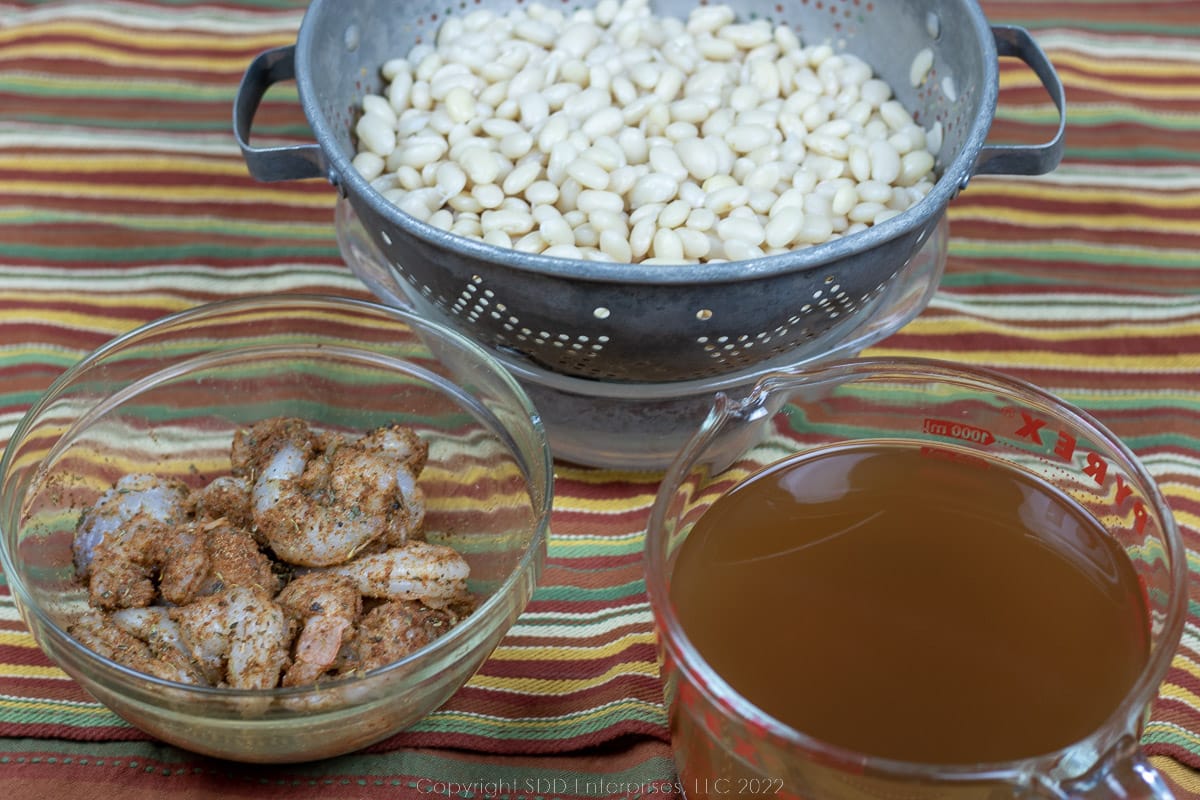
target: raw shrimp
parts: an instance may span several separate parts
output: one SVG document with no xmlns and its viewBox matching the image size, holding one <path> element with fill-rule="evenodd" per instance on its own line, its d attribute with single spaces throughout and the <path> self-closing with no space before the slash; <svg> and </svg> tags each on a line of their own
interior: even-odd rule
<svg viewBox="0 0 1200 800">
<path fill-rule="evenodd" d="M 380 427 L 356 439 L 312 430 L 302 419 L 275 418 L 236 433 L 230 453 L 232 472 L 190 492 L 184 483 L 141 474 L 123 478 L 81 517 L 73 544 L 78 575 L 87 586 L 91 608 L 72 622 L 70 631 L 86 646 L 133 669 L 178 683 L 245 689 L 304 686 L 382 666 L 425 646 L 474 610 L 475 599 L 468 590 L 469 564 L 454 549 L 424 542 L 425 498 L 417 482 L 428 458 L 428 446 L 414 430 L 398 425 Z M 246 713 L 257 713 L 259 701 L 274 702 L 270 696 L 247 699 Z"/>
<path fill-rule="evenodd" d="M 253 530 L 253 515 L 251 499 L 251 484 L 245 478 L 231 475 L 217 477 L 199 490 L 193 491 L 189 499 L 189 504 L 192 515 L 197 519 L 226 519 L 233 527 L 244 530 Z"/>
<path fill-rule="evenodd" d="M 469 596 L 467 586 L 470 568 L 464 558 L 452 548 L 421 541 L 410 541 L 406 545 L 375 554 L 365 555 L 347 563 L 332 567 L 328 571 L 350 577 L 364 596 L 396 600 L 417 600 L 432 608 L 440 608 L 461 601 Z"/>
<path fill-rule="evenodd" d="M 145 606 L 154 602 L 158 593 L 154 580 L 160 543 L 173 530 L 170 526 L 144 512 L 140 512 L 122 523 L 121 527 L 109 531 L 93 548 L 87 575 L 87 582 L 90 604 L 105 610 Z"/>
<path fill-rule="evenodd" d="M 279 580 L 273 571 L 271 562 L 250 534 L 231 525 L 223 518 L 181 525 L 162 538 L 154 555 L 154 561 L 161 569 L 159 587 L 164 599 L 176 605 L 183 605 L 198 597 L 213 594 L 234 586 L 257 588 L 273 595 L 278 589 Z"/>
<path fill-rule="evenodd" d="M 114 487 L 103 493 L 94 506 L 82 515 L 72 543 L 76 570 L 81 578 L 87 578 L 96 546 L 110 535 L 120 535 L 134 517 L 171 524 L 184 517 L 184 507 L 188 494 L 187 488 L 182 482 L 144 474 L 131 474 L 121 478 Z"/>
<path fill-rule="evenodd" d="M 358 670 L 367 671 L 388 664 L 408 655 L 444 634 L 460 620 L 461 616 L 452 609 L 432 609 L 418 602 L 407 600 L 394 600 L 375 607 L 363 617 L 347 650 L 352 654 L 352 666 Z"/>
<path fill-rule="evenodd" d="M 287 612 L 303 622 L 303 626 L 295 641 L 293 663 L 284 674 L 282 685 L 293 686 L 314 683 L 324 674 L 334 669 L 343 645 L 354 635 L 354 627 L 362 613 L 362 596 L 352 580 L 344 576 L 322 572 L 310 572 L 296 578 L 278 594 L 276 600 Z"/>
<path fill-rule="evenodd" d="M 261 430 L 252 437 L 260 449 L 245 462 L 258 467 L 252 491 L 255 524 L 278 557 L 292 564 L 317 567 L 343 563 L 379 539 L 403 541 L 421 524 L 424 514 L 423 494 L 416 484 L 416 453 L 389 428 L 382 428 L 350 443 L 329 443 L 320 452 L 308 430 L 290 421 L 279 421 L 273 433 Z"/>
<path fill-rule="evenodd" d="M 164 606 L 147 606 L 149 607 L 123 609 L 112 613 L 110 617 L 114 625 L 146 643 L 151 653 L 164 667 L 162 676 L 182 683 L 209 685 L 216 680 L 216 676 L 204 674 L 199 664 L 183 641 L 179 626 L 170 616 L 170 609 Z"/>
<path fill-rule="evenodd" d="M 292 628 L 282 608 L 261 590 L 245 587 L 232 587 L 218 594 L 203 597 L 185 606 L 172 610 L 172 618 L 179 623 L 182 640 L 208 673 L 224 676 L 221 685 L 242 689 L 262 689 L 276 687 L 288 660 L 288 650 L 292 636 Z"/>
<path fill-rule="evenodd" d="M 416 486 L 416 480 L 423 470 L 428 458 L 428 445 L 413 429 L 400 425 L 377 428 L 358 440 L 357 444 L 367 453 L 374 454 L 383 462 L 407 466 L 408 470 L 396 469 L 396 479 L 402 497 L 407 505 L 407 514 L 392 516 L 381 542 L 389 547 L 399 546 L 422 535 L 425 512 L 424 493 Z"/>
<path fill-rule="evenodd" d="M 158 678 L 184 683 L 199 684 L 204 682 L 198 670 L 186 659 L 156 648 L 161 641 L 151 644 L 126 628 L 133 626 L 141 630 L 143 621 L 123 620 L 119 623 L 112 615 L 93 609 L 89 609 L 74 620 L 67 628 L 69 634 L 82 644 L 97 653 L 129 668 Z"/>
</svg>

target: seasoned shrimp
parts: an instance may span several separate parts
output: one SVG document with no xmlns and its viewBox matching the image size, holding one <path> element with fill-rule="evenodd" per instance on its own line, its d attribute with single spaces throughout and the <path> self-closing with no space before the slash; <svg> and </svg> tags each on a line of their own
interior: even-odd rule
<svg viewBox="0 0 1200 800">
<path fill-rule="evenodd" d="M 152 656 L 163 665 L 164 676 L 181 683 L 211 685 L 217 676 L 206 675 L 184 642 L 178 624 L 170 618 L 170 609 L 163 606 L 147 606 L 149 607 L 123 609 L 112 613 L 110 617 L 114 625 L 146 643 Z"/>
<path fill-rule="evenodd" d="M 233 527 L 244 530 L 253 530 L 253 514 L 251 500 L 251 484 L 243 477 L 228 475 L 215 478 L 202 488 L 191 493 L 188 504 L 195 519 L 226 519 Z"/>
<path fill-rule="evenodd" d="M 155 567 L 158 562 L 159 545 L 162 539 L 170 535 L 171 527 L 145 512 L 141 512 L 124 522 L 120 528 L 108 532 L 93 548 L 87 574 L 89 600 L 93 606 L 106 610 L 145 606 L 154 602 L 157 597 L 157 588 L 154 582 Z"/>
<path fill-rule="evenodd" d="M 77 573 L 81 578 L 86 578 L 89 572 L 95 549 L 102 541 L 112 535 L 121 536 L 134 517 L 171 524 L 183 517 L 189 490 L 181 482 L 144 474 L 131 474 L 121 478 L 114 487 L 103 493 L 94 506 L 83 514 L 76 529 L 73 544 L 74 561 Z"/>
<path fill-rule="evenodd" d="M 232 587 L 220 593 L 201 598 L 185 606 L 171 610 L 171 617 L 179 623 L 182 641 L 208 673 L 223 676 L 220 684 L 235 688 L 261 689 L 276 687 L 287 664 L 292 631 L 283 609 L 261 590 L 245 587 Z"/>
<path fill-rule="evenodd" d="M 155 554 L 156 563 L 161 567 L 159 587 L 164 599 L 176 605 L 183 605 L 198 597 L 213 594 L 233 586 L 256 588 L 273 595 L 278 589 L 279 581 L 272 569 L 272 563 L 250 534 L 229 524 L 224 518 L 179 526 L 163 537 Z"/>
<path fill-rule="evenodd" d="M 380 539 L 402 540 L 421 523 L 424 515 L 423 495 L 417 486 L 412 448 L 402 447 L 386 428 L 349 443 L 331 443 L 319 452 L 311 437 L 296 425 L 279 423 L 273 436 L 254 435 L 263 457 L 251 456 L 247 462 L 259 466 L 252 490 L 255 524 L 278 557 L 292 564 L 316 567 L 340 564 Z"/>
<path fill-rule="evenodd" d="M 432 609 L 418 602 L 407 600 L 393 600 L 376 607 L 366 614 L 358 626 L 354 637 L 347 650 L 353 654 L 354 661 L 346 666 L 365 671 L 383 666 L 406 656 L 443 635 L 462 618 L 452 609 Z"/>
<path fill-rule="evenodd" d="M 284 674 L 282 686 L 294 686 L 313 683 L 336 666 L 342 647 L 354 634 L 354 627 L 362 613 L 362 597 L 354 582 L 345 576 L 321 572 L 311 572 L 297 577 L 279 593 L 276 600 L 288 613 L 302 622 L 303 626 L 295 641 L 293 663 Z"/>
<path fill-rule="evenodd" d="M 425 515 L 424 493 L 417 487 L 416 481 L 423 470 L 428 458 L 428 445 L 413 429 L 400 425 L 380 427 L 364 436 L 356 442 L 365 452 L 376 455 L 383 464 L 391 464 L 396 470 L 396 481 L 407 510 L 407 514 L 393 514 L 389 519 L 389 523 L 380 542 L 388 547 L 401 546 L 411 539 L 421 538 Z"/>
<path fill-rule="evenodd" d="M 432 608 L 441 608 L 468 598 L 467 581 L 471 569 L 462 556 L 452 548 L 421 541 L 410 541 L 404 546 L 389 549 L 381 553 L 366 555 L 344 564 L 328 568 L 330 572 L 350 577 L 362 594 L 370 597 L 397 600 L 417 600 Z"/>
<path fill-rule="evenodd" d="M 82 644 L 97 653 L 129 668 L 162 679 L 191 684 L 200 684 L 204 682 L 200 674 L 187 659 L 181 659 L 166 650 L 157 649 L 158 642 L 153 645 L 129 630 L 125 620 L 118 622 L 113 615 L 93 609 L 89 609 L 74 620 L 67 628 L 69 634 Z"/>
</svg>

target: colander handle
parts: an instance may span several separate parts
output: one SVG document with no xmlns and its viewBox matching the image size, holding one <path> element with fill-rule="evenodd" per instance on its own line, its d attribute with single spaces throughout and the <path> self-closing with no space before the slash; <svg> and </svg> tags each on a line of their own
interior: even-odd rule
<svg viewBox="0 0 1200 800">
<path fill-rule="evenodd" d="M 267 90 L 276 83 L 294 78 L 294 45 L 288 45 L 261 52 L 247 67 L 236 93 L 233 115 L 234 132 L 250 174 L 259 181 L 268 182 L 324 177 L 328 176 L 328 168 L 320 146 L 316 144 L 257 148 L 250 145 L 250 136 L 253 119 Z"/>
<path fill-rule="evenodd" d="M 1049 173 L 1059 165 L 1063 154 L 1066 119 L 1065 95 L 1062 83 L 1049 59 L 1026 29 L 1016 26 L 993 25 L 992 29 L 998 56 L 1017 57 L 1033 70 L 1050 96 L 1060 114 L 1057 131 L 1049 142 L 1037 145 L 984 145 L 976 158 L 974 174 L 1039 175 Z"/>
</svg>

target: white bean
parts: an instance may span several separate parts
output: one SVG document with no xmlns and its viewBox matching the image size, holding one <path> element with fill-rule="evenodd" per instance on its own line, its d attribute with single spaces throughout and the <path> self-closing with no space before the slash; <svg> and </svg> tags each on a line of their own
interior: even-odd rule
<svg viewBox="0 0 1200 800">
<path fill-rule="evenodd" d="M 912 117 L 902 104 L 895 100 L 889 100 L 882 104 L 879 109 L 880 116 L 887 125 L 894 131 L 898 131 L 910 125 L 914 124 Z"/>
<path fill-rule="evenodd" d="M 886 205 L 890 201 L 892 194 L 892 187 L 885 183 L 879 181 L 869 180 L 858 182 L 856 188 L 857 194 L 859 199 L 864 202 L 872 202 Z"/>
<path fill-rule="evenodd" d="M 533 147 L 533 137 L 528 133 L 522 130 L 518 130 L 507 134 L 500 139 L 498 146 L 499 152 L 508 158 L 513 160 L 520 159 L 531 151 Z"/>
<path fill-rule="evenodd" d="M 846 215 L 851 222 L 857 222 L 868 223 L 873 221 L 876 217 L 887 208 L 883 204 L 875 202 L 863 202 L 855 205 Z"/>
<path fill-rule="evenodd" d="M 530 204 L 535 205 L 549 205 L 557 202 L 560 193 L 558 185 L 546 180 L 536 180 L 524 190 L 524 195 Z"/>
<path fill-rule="evenodd" d="M 735 207 L 743 205 L 749 200 L 749 190 L 740 185 L 732 185 L 710 192 L 704 206 L 714 213 L 720 215 L 726 214 Z"/>
<path fill-rule="evenodd" d="M 397 140 L 393 122 L 378 114 L 367 113 L 360 117 L 356 124 L 355 131 L 361 145 L 371 152 L 383 157 L 387 156 L 396 148 Z"/>
<path fill-rule="evenodd" d="M 656 230 L 654 219 L 643 219 L 634 225 L 630 233 L 629 242 L 633 259 L 642 260 L 650 250 Z"/>
<path fill-rule="evenodd" d="M 830 218 L 819 214 L 806 214 L 801 225 L 796 237 L 797 241 L 813 244 L 821 243 L 829 239 L 834 230 Z"/>
<path fill-rule="evenodd" d="M 896 181 L 900 186 L 912 186 L 930 173 L 934 166 L 934 157 L 926 150 L 916 150 L 905 154 L 901 159 L 899 176 Z"/>
<path fill-rule="evenodd" d="M 900 156 L 889 142 L 877 140 L 871 143 L 868 149 L 871 166 L 871 179 L 887 184 L 894 184 L 900 174 L 901 166 Z"/>
<path fill-rule="evenodd" d="M 488 244 L 498 247 L 509 249 L 514 247 L 512 240 L 508 233 L 500 229 L 495 229 L 489 231 L 483 235 L 483 241 Z"/>
<path fill-rule="evenodd" d="M 583 123 L 581 130 L 593 141 L 603 136 L 612 136 L 616 134 L 624 127 L 623 113 L 616 106 L 610 106 L 599 110 L 588 117 Z"/>
<path fill-rule="evenodd" d="M 355 156 L 352 160 L 352 165 L 364 180 L 372 181 L 379 177 L 383 172 L 385 165 L 384 159 L 376 153 L 369 151 L 362 151 Z"/>
<path fill-rule="evenodd" d="M 635 226 L 642 221 L 648 219 L 656 221 L 658 216 L 666 206 L 666 203 L 652 203 L 635 208 L 629 215 L 629 222 Z"/>
<path fill-rule="evenodd" d="M 830 201 L 831 212 L 835 215 L 846 215 L 858 202 L 858 194 L 854 184 L 850 182 L 846 182 L 838 187 Z"/>
<path fill-rule="evenodd" d="M 401 164 L 407 165 L 419 170 L 428 164 L 437 161 L 447 153 L 448 146 L 445 140 L 435 136 L 410 137 L 397 152 Z"/>
<path fill-rule="evenodd" d="M 758 246 L 736 239 L 722 241 L 723 252 L 728 260 L 735 261 L 747 260 L 759 257 L 765 254 Z"/>
<path fill-rule="evenodd" d="M 682 261 L 684 255 L 682 241 L 677 233 L 670 229 L 660 228 L 655 232 L 652 242 L 652 248 L 655 257 L 672 261 Z"/>
<path fill-rule="evenodd" d="M 857 181 L 862 182 L 870 180 L 871 176 L 871 163 L 869 153 L 866 147 L 858 144 L 852 144 L 849 148 L 847 157 L 848 167 L 851 174 Z"/>
<path fill-rule="evenodd" d="M 710 230 L 715 227 L 717 220 L 717 215 L 705 207 L 699 207 L 691 210 L 685 223 L 686 227 L 702 232 Z"/>
<path fill-rule="evenodd" d="M 716 230 L 718 235 L 724 240 L 736 239 L 756 246 L 761 245 L 765 240 L 765 232 L 761 224 L 755 219 L 749 218 L 729 217 L 717 223 Z"/>
<path fill-rule="evenodd" d="M 492 152 L 481 146 L 471 146 L 461 151 L 457 161 L 473 184 L 488 184 L 494 182 L 499 174 L 499 166 Z"/>
<path fill-rule="evenodd" d="M 539 232 L 548 245 L 552 247 L 558 245 L 575 244 L 575 234 L 571 226 L 561 217 L 555 217 L 544 220 L 539 227 Z"/>
<path fill-rule="evenodd" d="M 674 200 L 666 205 L 660 213 L 657 219 L 657 224 L 662 228 L 668 228 L 673 229 L 682 226 L 686 221 L 692 209 L 690 205 L 682 200 Z"/>
<path fill-rule="evenodd" d="M 654 171 L 668 176 L 678 183 L 687 179 L 689 171 L 683 163 L 675 148 L 667 145 L 658 145 L 650 148 L 649 153 L 649 164 Z"/>
<path fill-rule="evenodd" d="M 934 56 L 933 51 L 927 47 L 918 52 L 911 63 L 909 73 L 909 77 L 910 85 L 915 88 L 920 86 L 924 83 L 932 68 L 934 60 Z"/>
<path fill-rule="evenodd" d="M 629 227 L 626 218 L 623 214 L 602 209 L 596 209 L 588 213 L 588 221 L 597 232 L 609 230 L 620 233 L 623 237 L 627 235 Z"/>
<path fill-rule="evenodd" d="M 537 254 L 545 250 L 546 246 L 545 242 L 541 238 L 540 234 L 535 231 L 525 235 L 518 240 L 513 244 L 513 248 L 518 251 Z"/>
<path fill-rule="evenodd" d="M 569 10 L 534 0 L 502 15 L 482 8 L 447 18 L 432 38 L 382 65 L 383 89 L 364 96 L 355 129 L 359 147 L 351 164 L 368 181 L 390 173 L 395 183 L 383 196 L 428 224 L 524 252 L 627 263 L 672 264 L 688 261 L 743 260 L 852 234 L 902 213 L 930 193 L 936 179 L 936 155 L 945 138 L 939 122 L 923 129 L 863 59 L 826 42 L 806 47 L 791 28 L 762 18 L 738 22 L 732 5 L 699 5 L 684 19 L 655 17 L 644 0 L 601 0 L 591 9 Z M 908 77 L 915 86 L 928 80 L 933 68 L 933 52 L 917 52 Z"/>
<path fill-rule="evenodd" d="M 666 174 L 651 172 L 638 180 L 631 191 L 629 200 L 632 207 L 644 206 L 648 204 L 667 202 L 675 197 L 679 188 L 679 183 Z"/>
<path fill-rule="evenodd" d="M 599 238 L 599 248 L 616 262 L 627 263 L 631 262 L 634 256 L 629 238 L 613 230 L 601 230 Z"/>
<path fill-rule="evenodd" d="M 501 187 L 491 183 L 485 184 L 478 184 L 473 187 L 470 194 L 478 201 L 482 209 L 494 209 L 499 208 L 505 199 L 505 195 Z"/>
<path fill-rule="evenodd" d="M 575 179 L 583 188 L 595 190 L 605 190 L 609 184 L 609 173 L 593 161 L 586 158 L 580 157 L 571 162 L 565 169 L 567 175 Z"/>
<path fill-rule="evenodd" d="M 519 195 L 527 191 L 538 179 L 542 171 L 541 165 L 535 161 L 527 161 L 515 167 L 504 179 L 501 186 L 505 194 L 511 196 Z"/>
<path fill-rule="evenodd" d="M 765 226 L 764 239 L 768 247 L 776 248 L 787 247 L 795 241 L 800 232 L 804 219 L 803 212 L 797 208 L 789 208 L 788 212 L 778 214 L 770 219 Z"/>
<path fill-rule="evenodd" d="M 438 165 L 435 175 L 435 185 L 444 198 L 450 198 L 462 192 L 466 185 L 467 176 L 460 166 L 453 162 L 443 162 Z"/>
<path fill-rule="evenodd" d="M 723 136 L 724 140 L 735 153 L 747 153 L 771 142 L 771 130 L 764 125 L 738 124 L 729 128 Z"/>
<path fill-rule="evenodd" d="M 558 244 L 546 248 L 542 253 L 543 255 L 561 258 L 579 259 L 583 258 L 583 253 L 578 247 L 573 244 Z"/>
<path fill-rule="evenodd" d="M 689 261 L 701 261 L 711 253 L 711 243 L 709 237 L 702 231 L 684 227 L 674 231 L 678 236 L 683 248 L 683 256 Z"/>
<path fill-rule="evenodd" d="M 676 154 L 691 176 L 700 181 L 704 181 L 716 174 L 718 167 L 718 157 L 715 151 L 708 143 L 698 138 L 690 138 L 676 143 Z"/>
</svg>

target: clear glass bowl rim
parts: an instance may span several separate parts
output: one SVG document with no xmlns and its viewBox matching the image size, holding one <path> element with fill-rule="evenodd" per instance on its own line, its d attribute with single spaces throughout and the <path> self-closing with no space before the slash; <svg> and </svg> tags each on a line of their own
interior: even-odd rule
<svg viewBox="0 0 1200 800">
<path fill-rule="evenodd" d="M 292 293 L 214 301 L 162 316 L 109 340 L 60 374 L 21 417 L 0 460 L 0 481 L 7 482 L 16 443 L 22 442 L 41 413 L 82 373 L 135 340 L 160 330 L 230 312 L 309 307 L 384 314 L 408 326 L 425 330 L 465 351 L 468 355 L 502 382 L 527 413 L 540 446 L 541 466 L 519 462 L 531 481 L 540 480 L 545 487 L 540 504 L 533 508 L 538 524 L 514 569 L 486 601 L 447 634 L 402 659 L 354 677 L 322 684 L 319 690 L 310 686 L 284 687 L 262 690 L 193 686 L 163 679 L 126 667 L 87 648 L 68 633 L 34 601 L 11 554 L 6 531 L 0 531 L 0 565 L 9 586 L 23 609 L 85 661 L 93 661 L 127 681 L 211 699 L 266 698 L 292 698 L 375 680 L 424 661 L 433 661 L 490 622 L 489 614 L 532 571 L 538 569 L 539 554 L 547 542 L 554 491 L 553 463 L 543 423 L 524 390 L 490 354 L 477 344 L 449 328 L 403 309 L 360 299 L 327 295 Z"/>
</svg>

